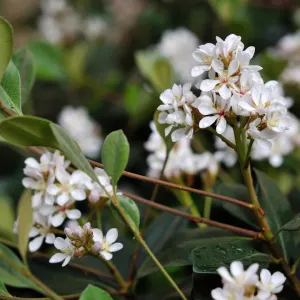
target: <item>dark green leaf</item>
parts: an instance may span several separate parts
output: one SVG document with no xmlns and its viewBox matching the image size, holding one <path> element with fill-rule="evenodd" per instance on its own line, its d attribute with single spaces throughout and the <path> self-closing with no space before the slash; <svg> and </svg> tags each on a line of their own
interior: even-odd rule
<svg viewBox="0 0 300 300">
<path fill-rule="evenodd" d="M 102 160 L 105 170 L 109 176 L 111 176 L 112 185 L 115 187 L 122 173 L 125 169 L 128 161 L 129 155 L 129 144 L 127 139 L 122 130 L 118 130 L 111 133 L 107 136 L 103 144 L 102 149 Z"/>
<path fill-rule="evenodd" d="M 2 282 L 7 285 L 10 286 L 22 288 L 28 288 L 40 291 L 40 288 L 33 283 L 30 279 L 23 274 L 20 270 L 23 270 L 25 267 L 16 255 L 8 248 L 0 243 L 0 277 Z M 8 260 L 13 264 L 7 263 L 7 258 Z M 18 270 L 13 267 L 12 264 L 19 269 Z"/>
<path fill-rule="evenodd" d="M 37 78 L 44 80 L 55 81 L 62 81 L 66 79 L 66 73 L 63 62 L 63 52 L 56 46 L 48 42 L 44 41 L 32 41 L 29 46 L 29 48 L 33 56 L 36 68 L 36 74 Z"/>
<path fill-rule="evenodd" d="M 121 195 L 117 195 L 119 202 L 120 205 L 123 210 L 129 218 L 133 226 L 138 229 L 139 228 L 140 220 L 140 214 L 139 210 L 137 206 L 133 200 L 125 196 Z M 114 215 L 117 219 L 123 223 L 124 223 L 123 219 L 122 218 L 119 214 L 116 208 L 112 205 L 111 208 Z"/>
<path fill-rule="evenodd" d="M 229 267 L 233 261 L 241 261 L 244 265 L 246 267 L 254 263 L 259 263 L 260 267 L 268 267 L 271 257 L 263 253 L 257 252 L 254 248 L 250 248 L 249 245 L 244 245 L 241 241 L 237 240 L 233 240 L 221 243 L 218 238 L 218 240 L 210 241 L 206 244 L 202 244 L 192 251 L 193 267 L 193 271 L 197 273 L 216 273 L 216 271 L 219 267 L 224 266 Z"/>
<path fill-rule="evenodd" d="M 247 189 L 244 185 L 238 184 L 226 184 L 220 183 L 222 184 L 217 184 L 214 188 L 215 192 L 222 195 L 242 200 L 248 203 L 250 203 L 249 194 Z M 254 215 L 249 209 L 242 207 L 239 206 L 229 202 L 221 201 L 222 203 L 222 207 L 232 215 L 238 219 L 246 223 L 256 229 L 259 229 L 256 222 Z"/>
<path fill-rule="evenodd" d="M 216 228 L 197 228 L 199 229 L 187 230 L 182 232 L 178 232 L 171 244 L 168 243 L 166 247 L 162 250 L 156 254 L 158 259 L 164 267 L 179 267 L 192 265 L 191 252 L 195 248 L 200 245 L 218 242 L 226 242 L 230 241 L 234 239 L 237 240 L 241 238 L 237 237 L 233 237 L 231 232 L 230 232 Z M 151 259 L 146 259 L 138 271 L 137 276 L 139 278 L 146 276 L 154 272 L 158 271 L 158 269 Z M 249 242 L 245 241 L 245 245 Z"/>
<path fill-rule="evenodd" d="M 5 286 L 1 281 L 0 283 L 0 296 L 3 296 L 12 297 L 12 296 L 7 290 Z"/>
<path fill-rule="evenodd" d="M 33 57 L 31 53 L 28 49 L 24 48 L 23 48 L 14 53 L 12 59 L 19 71 L 21 79 L 21 93 L 22 105 L 25 103 L 28 98 L 28 97 L 33 86 L 36 74 L 36 71 L 34 62 Z"/>
<path fill-rule="evenodd" d="M 273 233 L 274 234 L 279 231 L 282 226 L 288 222 L 293 218 L 292 212 L 289 204 L 287 200 L 281 192 L 274 181 L 262 172 L 255 170 L 255 173 L 257 177 L 258 185 L 258 198 L 260 202 L 261 206 L 264 211 L 269 224 Z M 287 260 L 294 254 L 294 248 L 295 246 L 292 238 L 289 232 L 283 231 L 278 234 L 277 240 L 282 249 L 284 256 Z"/>
<path fill-rule="evenodd" d="M 28 247 L 29 233 L 29 232 L 32 227 L 32 218 L 33 214 L 32 205 L 32 194 L 31 190 L 25 190 L 22 195 L 19 202 L 18 207 L 18 244 L 19 250 L 24 262 L 26 261 L 26 256 Z"/>
<path fill-rule="evenodd" d="M 3 75 L 12 55 L 13 47 L 13 30 L 11 26 L 7 21 L 2 18 L 0 18 L 0 47 L 1 51 L 0 60 L 0 80 L 2 79 Z"/>
<path fill-rule="evenodd" d="M 19 72 L 13 61 L 10 61 L 4 73 L 1 83 L 0 91 L 0 95 L 1 99 L 6 107 L 13 110 L 14 111 L 18 114 L 22 114 L 21 107 L 21 81 Z"/>
<path fill-rule="evenodd" d="M 281 227 L 280 230 L 293 231 L 295 231 L 299 229 L 300 227 L 300 214 L 299 214 L 296 216 L 290 221 Z"/>
<path fill-rule="evenodd" d="M 0 135 L 8 142 L 14 145 L 19 146 L 43 146 L 57 148 L 58 146 L 52 133 L 50 126 L 51 122 L 47 120 L 40 118 L 29 116 L 15 116 L 17 117 L 12 117 L 5 120 L 0 123 Z"/>
<path fill-rule="evenodd" d="M 83 171 L 91 177 L 94 181 L 98 182 L 98 179 L 89 163 L 85 157 L 77 143 L 67 134 L 65 130 L 56 124 L 52 123 L 51 122 L 50 127 L 57 142 L 58 148 L 59 149 L 64 152 L 67 157 L 72 163 L 75 166 L 79 169 Z"/>
<path fill-rule="evenodd" d="M 92 285 L 88 285 L 88 286 L 81 295 L 79 300 L 113 300 L 111 297 L 111 296 L 101 289 Z"/>
</svg>

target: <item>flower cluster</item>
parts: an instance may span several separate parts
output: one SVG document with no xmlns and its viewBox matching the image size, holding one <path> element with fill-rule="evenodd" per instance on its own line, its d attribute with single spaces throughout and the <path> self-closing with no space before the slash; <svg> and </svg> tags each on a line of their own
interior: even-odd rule
<svg viewBox="0 0 300 300">
<path fill-rule="evenodd" d="M 231 262 L 230 269 L 230 273 L 225 267 L 221 267 L 217 270 L 223 281 L 223 288 L 217 288 L 211 291 L 211 295 L 214 300 L 228 300 L 226 299 L 235 300 L 276 300 L 277 298 L 276 294 L 280 293 L 283 289 L 283 285 L 287 278 L 280 272 L 276 272 L 272 274 L 266 269 L 262 269 L 260 273 L 260 279 L 257 273 L 259 266 L 258 264 L 253 264 L 245 271 L 243 265 L 240 261 Z"/>
<path fill-rule="evenodd" d="M 101 135 L 101 131 L 100 127 L 89 115 L 87 110 L 83 107 L 79 107 L 65 106 L 58 116 L 58 122 L 78 144 L 84 154 L 91 158 L 95 158 L 99 156 L 103 140 Z"/>
<path fill-rule="evenodd" d="M 50 263 L 58 263 L 63 262 L 62 266 L 67 265 L 73 257 L 80 257 L 86 254 L 91 254 L 95 256 L 99 256 L 106 260 L 111 260 L 113 256 L 112 253 L 121 250 L 124 246 L 120 243 L 115 243 L 118 237 L 118 232 L 116 228 L 113 228 L 108 231 L 105 237 L 100 229 L 94 228 L 96 229 L 91 228 L 91 223 L 87 223 L 82 227 L 78 226 L 73 229 L 69 228 L 65 228 L 65 233 L 67 237 L 64 239 L 60 237 L 57 237 L 54 242 L 54 246 L 61 252 L 53 255 L 50 259 Z"/>
<path fill-rule="evenodd" d="M 191 90 L 191 84 L 175 85 L 161 94 L 160 98 L 163 104 L 158 107 L 160 124 L 169 124 L 166 130 L 166 135 L 171 134 L 172 140 L 176 141 L 183 137 L 192 138 L 194 131 L 216 125 L 216 132 L 221 135 L 225 132 L 227 127 L 236 125 L 243 126 L 249 140 L 254 140 L 255 144 L 264 149 L 270 149 L 272 145 L 271 140 L 278 136 L 290 126 L 291 120 L 287 110 L 291 101 L 283 97 L 277 82 L 273 81 L 264 83 L 259 73 L 262 67 L 249 64 L 255 52 L 254 46 L 244 49 L 244 45 L 241 41 L 241 37 L 231 34 L 224 40 L 218 37 L 216 45 L 209 43 L 201 46 L 192 54 L 198 65 L 192 68 L 192 76 L 197 77 L 207 72 L 209 78 L 196 85 L 201 91 L 201 95 L 197 98 Z"/>
<path fill-rule="evenodd" d="M 175 178 L 181 175 L 194 175 L 204 170 L 208 170 L 213 177 L 217 173 L 218 167 L 217 161 L 214 155 L 208 152 L 197 154 L 193 153 L 191 145 L 191 141 L 182 137 L 170 152 L 167 163 L 163 174 L 167 179 Z M 147 158 L 147 162 L 149 167 L 148 176 L 156 178 L 160 178 L 160 173 L 162 169 L 167 155 L 165 143 L 157 130 L 154 122 L 152 120 L 150 127 L 152 131 L 147 142 L 146 142 L 144 146 L 147 151 L 151 152 Z"/>
<path fill-rule="evenodd" d="M 106 34 L 108 27 L 105 21 L 99 17 L 92 17 L 85 20 L 82 20 L 81 16 L 75 11 L 73 7 L 68 4 L 66 0 L 41 0 L 41 6 L 42 14 L 39 20 L 39 28 L 44 37 L 51 42 L 57 44 L 64 44 L 74 40 L 81 34 L 88 40 L 96 40 L 103 37 Z"/>
<path fill-rule="evenodd" d="M 110 184 L 110 179 L 103 169 L 94 168 L 102 187 L 97 183 L 92 181 L 90 177 L 79 169 L 69 173 L 67 169 L 70 163 L 57 150 L 53 153 L 47 152 L 42 155 L 39 162 L 33 158 L 27 158 L 25 161 L 26 166 L 23 171 L 26 176 L 22 182 L 25 187 L 33 190 L 32 202 L 33 212 L 33 225 L 29 235 L 33 239 L 29 244 L 30 251 L 37 251 L 41 246 L 44 240 L 48 243 L 53 243 L 55 238 L 52 228 L 61 226 L 66 219 L 75 220 L 81 218 L 81 211 L 75 208 L 77 201 L 81 201 L 88 199 L 92 205 L 102 198 L 108 198 L 111 194 L 113 190 Z M 18 222 L 16 222 L 15 231 L 18 232 Z"/>
<path fill-rule="evenodd" d="M 158 51 L 164 56 L 168 58 L 176 74 L 178 79 L 182 82 L 187 82 L 194 81 L 190 73 L 190 69 L 193 67 L 194 63 L 192 56 L 194 49 L 199 45 L 199 41 L 196 35 L 187 29 L 185 28 L 179 28 L 172 30 L 168 30 L 164 32 L 160 41 L 157 47 Z"/>
</svg>

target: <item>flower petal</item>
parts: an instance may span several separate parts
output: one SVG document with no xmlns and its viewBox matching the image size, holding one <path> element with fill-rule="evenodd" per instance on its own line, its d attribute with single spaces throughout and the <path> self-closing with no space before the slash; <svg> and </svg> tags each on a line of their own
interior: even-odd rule
<svg viewBox="0 0 300 300">
<path fill-rule="evenodd" d="M 50 259 L 49 262 L 52 263 L 58 263 L 66 259 L 67 257 L 67 255 L 63 253 L 56 253 L 58 254 L 54 254 Z"/>
<path fill-rule="evenodd" d="M 121 243 L 115 243 L 111 245 L 108 249 L 109 252 L 115 252 L 121 250 L 123 248 L 123 244 Z"/>
<path fill-rule="evenodd" d="M 55 235 L 53 233 L 48 233 L 46 236 L 46 240 L 44 241 L 48 244 L 54 244 L 55 239 Z"/>
<path fill-rule="evenodd" d="M 106 251 L 100 251 L 101 256 L 104 257 L 105 260 L 111 260 L 113 256 L 112 254 Z"/>
<path fill-rule="evenodd" d="M 210 126 L 217 120 L 218 116 L 219 115 L 214 115 L 216 116 L 210 116 L 202 118 L 199 123 L 199 127 L 202 128 L 206 128 Z"/>
<path fill-rule="evenodd" d="M 58 213 L 52 216 L 51 219 L 51 223 L 54 227 L 58 227 L 64 222 L 65 218 L 65 214 L 62 212 L 58 212 Z"/>
<path fill-rule="evenodd" d="M 101 245 L 103 242 L 103 234 L 101 230 L 97 228 L 96 228 L 92 230 L 93 232 L 93 239 L 95 242 L 99 242 Z"/>
<path fill-rule="evenodd" d="M 35 238 L 31 241 L 29 243 L 29 248 L 30 252 L 34 252 L 38 250 L 42 245 L 44 238 L 45 237 L 41 235 Z"/>
<path fill-rule="evenodd" d="M 217 125 L 216 128 L 217 133 L 222 134 L 224 133 L 226 129 L 227 123 L 224 116 L 222 116 L 219 120 Z"/>
<path fill-rule="evenodd" d="M 220 83 L 220 81 L 218 80 L 205 79 L 207 80 L 203 80 L 200 85 L 200 89 L 203 91 L 208 91 L 206 92 L 213 90 L 218 83 Z"/>
<path fill-rule="evenodd" d="M 70 261 L 72 257 L 71 256 L 67 256 L 65 260 L 62 265 L 62 267 L 66 266 Z"/>
<path fill-rule="evenodd" d="M 115 228 L 113 228 L 109 230 L 106 235 L 106 241 L 108 244 L 112 244 L 117 240 L 118 236 L 118 230 Z"/>
<path fill-rule="evenodd" d="M 70 209 L 72 210 L 66 210 L 66 214 L 69 219 L 79 219 L 81 216 L 81 212 L 79 210 L 75 209 Z"/>
</svg>

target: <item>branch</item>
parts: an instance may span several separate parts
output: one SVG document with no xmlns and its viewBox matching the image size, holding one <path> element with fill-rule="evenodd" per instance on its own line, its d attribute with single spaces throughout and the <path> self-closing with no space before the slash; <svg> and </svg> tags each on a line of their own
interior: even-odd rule
<svg viewBox="0 0 300 300">
<path fill-rule="evenodd" d="M 165 181 L 148 177 L 126 171 L 125 170 L 122 174 L 125 176 L 139 180 L 148 182 L 180 190 L 186 191 L 197 194 L 210 197 L 221 200 L 229 202 L 245 207 L 252 210 L 253 206 L 252 205 L 237 199 L 217 194 L 214 193 L 188 187 L 179 185 Z M 89 159 L 89 163 L 93 166 L 103 168 L 103 164 L 90 160 Z"/>
<path fill-rule="evenodd" d="M 125 195 L 136 201 L 140 202 L 153 207 L 157 209 L 165 211 L 182 217 L 187 218 L 191 221 L 197 223 L 201 223 L 220 228 L 252 237 L 254 239 L 263 239 L 260 232 L 258 232 L 241 228 L 226 224 L 221 223 L 216 221 L 212 221 L 212 220 L 199 217 L 195 217 L 190 214 L 181 211 L 170 207 L 159 204 L 135 195 L 127 192 L 122 191 L 124 195 Z"/>
</svg>

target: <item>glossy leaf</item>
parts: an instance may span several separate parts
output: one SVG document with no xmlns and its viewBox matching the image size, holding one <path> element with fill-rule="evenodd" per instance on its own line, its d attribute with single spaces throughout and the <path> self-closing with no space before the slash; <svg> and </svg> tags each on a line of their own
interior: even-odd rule
<svg viewBox="0 0 300 300">
<path fill-rule="evenodd" d="M 284 230 L 287 231 L 295 231 L 299 229 L 300 227 L 300 214 L 299 214 L 296 216 L 290 221 L 284 225 L 280 228 L 280 231 Z"/>
<path fill-rule="evenodd" d="M 22 105 L 25 103 L 28 98 L 28 97 L 33 86 L 36 74 L 36 71 L 34 62 L 33 57 L 31 53 L 28 49 L 24 48 L 23 48 L 14 53 L 12 59 L 15 65 L 19 71 L 21 79 L 21 93 Z"/>
<path fill-rule="evenodd" d="M 0 80 L 2 79 L 3 75 L 12 55 L 13 47 L 13 30 L 11 26 L 7 21 L 2 18 L 0 18 L 0 47 L 1 51 L 0 62 Z"/>
<path fill-rule="evenodd" d="M 63 62 L 63 52 L 56 46 L 48 42 L 44 41 L 33 41 L 29 44 L 29 48 L 33 56 L 36 68 L 36 75 L 38 79 L 50 81 L 62 81 L 66 79 L 66 73 Z"/>
<path fill-rule="evenodd" d="M 18 257 L 8 248 L 2 244 L 0 244 L 0 277 L 2 282 L 7 285 L 10 286 L 22 288 L 28 288 L 40 291 L 40 288 L 37 286 L 27 277 L 20 271 L 25 268 L 24 264 L 20 261 Z M 15 266 L 19 269 L 15 269 L 11 264 L 7 262 L 7 258 Z"/>
<path fill-rule="evenodd" d="M 12 297 L 12 296 L 7 290 L 5 286 L 1 281 L 0 284 L 0 296 Z"/>
<path fill-rule="evenodd" d="M 109 294 L 101 289 L 92 285 L 88 285 L 88 287 L 84 290 L 79 299 L 80 300 L 113 300 Z"/>
<path fill-rule="evenodd" d="M 56 142 L 50 127 L 51 122 L 45 119 L 35 117 L 31 116 L 15 116 L 17 117 L 12 117 L 5 120 L 0 123 L 0 135 L 8 142 L 14 145 L 19 146 L 43 146 L 57 148 L 58 146 Z"/>
<path fill-rule="evenodd" d="M 110 177 L 111 175 L 111 181 L 113 186 L 117 186 L 116 185 L 122 173 L 125 169 L 129 158 L 129 144 L 127 139 L 122 130 L 118 130 L 111 133 L 107 136 L 103 144 L 102 149 L 102 160 L 105 170 Z"/>
<path fill-rule="evenodd" d="M 208 228 L 188 230 L 184 231 L 178 231 L 173 240 L 171 244 L 168 243 L 163 249 L 159 251 L 156 255 L 158 259 L 164 267 L 179 267 L 192 265 L 191 253 L 193 249 L 200 245 L 218 242 L 223 243 L 230 241 L 234 239 L 237 240 L 241 238 L 237 237 L 233 237 L 231 232 L 230 232 L 216 228 L 209 228 Z M 138 279 L 139 278 L 146 276 L 159 270 L 152 260 L 147 258 L 143 263 L 139 269 L 137 275 Z M 249 246 L 247 241 L 244 242 Z"/>
<path fill-rule="evenodd" d="M 216 271 L 219 267 L 224 266 L 229 267 L 232 261 L 241 261 L 245 267 L 250 265 L 254 263 L 259 263 L 260 267 L 266 267 L 270 264 L 271 257 L 263 253 L 258 252 L 254 248 L 250 248 L 249 245 L 244 245 L 241 241 L 237 240 L 233 240 L 223 243 L 218 240 L 208 242 L 207 244 L 202 244 L 196 248 L 192 251 L 193 271 L 197 273 L 216 273 Z"/>
<path fill-rule="evenodd" d="M 219 194 L 237 199 L 240 199 L 248 203 L 250 203 L 249 194 L 247 189 L 244 185 L 238 184 L 226 184 L 220 183 L 222 184 L 218 184 L 214 187 L 214 191 Z M 242 221 L 246 223 L 252 227 L 256 229 L 260 229 L 259 228 L 257 224 L 253 213 L 249 209 L 242 207 L 239 206 L 229 202 L 221 201 L 221 204 L 223 208 L 227 211 L 233 216 Z"/>
<path fill-rule="evenodd" d="M 257 177 L 258 185 L 258 198 L 273 233 L 274 234 L 279 231 L 282 226 L 288 222 L 293 218 L 292 212 L 289 204 L 287 200 L 281 192 L 274 181 L 262 172 L 255 170 L 255 173 Z M 293 255 L 295 250 L 295 246 L 292 238 L 289 232 L 285 231 L 281 231 L 277 236 L 277 240 L 282 249 L 284 256 L 287 260 Z"/>
<path fill-rule="evenodd" d="M 68 135 L 64 129 L 56 124 L 52 123 L 51 122 L 50 127 L 54 136 L 56 140 L 57 146 L 57 148 L 64 152 L 67 157 L 72 163 L 75 166 L 90 176 L 94 181 L 98 182 L 98 179 L 94 172 L 92 168 L 85 157 L 77 143 Z"/>
<path fill-rule="evenodd" d="M 139 210 L 137 206 L 133 200 L 125 196 L 121 195 L 117 195 L 119 202 L 120 205 L 123 210 L 129 218 L 133 226 L 138 229 L 139 228 L 140 220 L 140 214 Z M 121 222 L 125 224 L 122 217 L 119 214 L 117 210 L 114 206 L 111 206 L 112 211 L 114 216 Z"/>
<path fill-rule="evenodd" d="M 32 201 L 32 191 L 28 189 L 24 191 L 20 199 L 18 206 L 18 246 L 19 250 L 24 262 L 26 261 L 26 256 L 28 247 L 29 233 L 29 232 L 32 227 L 33 218 Z"/>
<path fill-rule="evenodd" d="M 13 111 L 18 114 L 22 114 L 21 107 L 21 80 L 19 72 L 13 61 L 10 61 L 5 71 L 1 82 L 0 93 L 1 98 L 5 106 Z"/>
</svg>

